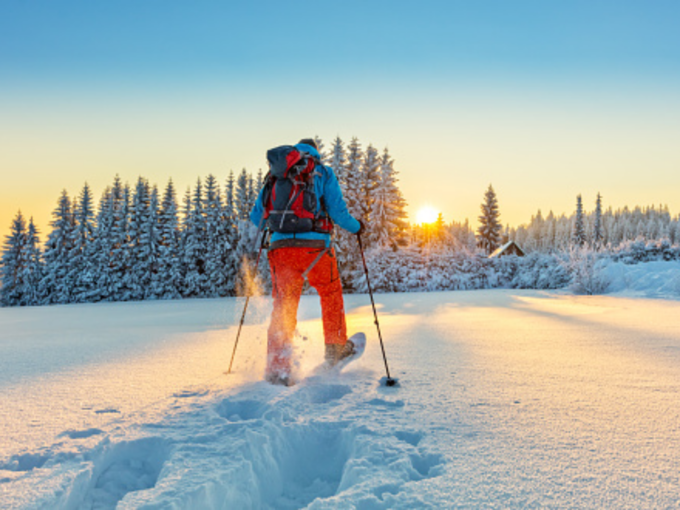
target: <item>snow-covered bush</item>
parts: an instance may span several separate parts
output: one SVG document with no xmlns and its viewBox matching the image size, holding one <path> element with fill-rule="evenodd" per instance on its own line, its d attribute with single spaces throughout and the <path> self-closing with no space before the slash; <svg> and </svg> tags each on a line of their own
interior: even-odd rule
<svg viewBox="0 0 680 510">
<path fill-rule="evenodd" d="M 643 262 L 680 260 L 680 245 L 673 245 L 669 239 L 662 239 L 654 241 L 646 241 L 639 237 L 637 240 L 625 243 L 612 252 L 611 256 L 614 261 L 620 261 L 626 264 L 635 264 Z"/>
<path fill-rule="evenodd" d="M 508 256 L 492 260 L 479 253 L 443 249 L 435 250 L 425 250 L 415 244 L 396 251 L 390 248 L 375 248 L 366 253 L 367 264 L 373 290 L 377 292 L 411 292 L 457 290 L 472 290 L 494 288 L 524 288 L 555 289 L 567 286 L 571 280 L 571 275 L 558 256 L 538 253 L 525 257 Z M 359 292 L 367 292 L 367 286 L 362 266 L 353 275 L 352 288 Z"/>
<path fill-rule="evenodd" d="M 602 270 L 606 261 L 603 254 L 587 247 L 581 248 L 572 248 L 569 252 L 565 264 L 572 276 L 571 287 L 574 293 L 587 295 L 600 294 L 606 292 L 610 285 L 611 281 Z"/>
<path fill-rule="evenodd" d="M 517 260 L 517 267 L 511 283 L 512 288 L 531 289 L 556 289 L 565 287 L 571 282 L 571 275 L 567 268 L 563 265 L 563 259 L 557 254 L 543 254 L 538 252 L 534 252 Z"/>
</svg>

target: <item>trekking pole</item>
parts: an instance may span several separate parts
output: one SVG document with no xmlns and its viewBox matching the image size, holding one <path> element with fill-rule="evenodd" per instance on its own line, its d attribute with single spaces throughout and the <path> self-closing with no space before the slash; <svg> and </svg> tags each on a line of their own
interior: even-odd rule
<svg viewBox="0 0 680 510">
<path fill-rule="evenodd" d="M 360 234 L 357 234 L 358 241 L 368 288 L 374 316 L 374 322 L 377 328 L 379 338 L 387 376 L 385 383 L 386 386 L 396 386 L 397 381 L 390 376 L 390 374 L 383 341 L 379 324 L 378 317 L 374 300 L 367 266 Z"/>
<path fill-rule="evenodd" d="M 239 339 L 246 314 L 250 298 L 249 294 L 246 298 L 238 329 L 233 350 L 228 370 L 226 373 L 228 376 L 231 372 L 233 363 Z M 256 272 L 259 265 L 260 258 L 265 244 L 266 232 L 262 235 L 262 239 L 256 260 L 255 268 Z"/>
</svg>

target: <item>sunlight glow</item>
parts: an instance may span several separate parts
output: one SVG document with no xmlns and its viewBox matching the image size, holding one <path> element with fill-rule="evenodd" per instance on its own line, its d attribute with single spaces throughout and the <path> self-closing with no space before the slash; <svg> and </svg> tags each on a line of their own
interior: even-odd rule
<svg viewBox="0 0 680 510">
<path fill-rule="evenodd" d="M 424 206 L 417 212 L 416 217 L 416 222 L 419 224 L 429 224 L 434 223 L 437 219 L 439 213 L 435 208 L 428 206 Z"/>
</svg>

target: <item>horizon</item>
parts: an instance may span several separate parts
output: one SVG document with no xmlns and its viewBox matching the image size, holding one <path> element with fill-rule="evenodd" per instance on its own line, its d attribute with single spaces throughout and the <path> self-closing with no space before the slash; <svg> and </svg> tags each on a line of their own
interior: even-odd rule
<svg viewBox="0 0 680 510">
<path fill-rule="evenodd" d="M 674 216 L 679 213 L 680 155 L 675 147 L 680 134 L 680 35 L 674 25 L 680 6 L 667 0 L 644 6 L 632 1 L 573 2 L 568 5 L 548 5 L 526 0 L 508 5 L 496 0 L 480 5 L 458 2 L 428 1 L 415 10 L 404 2 L 364 4 L 352 1 L 336 7 L 297 0 L 284 6 L 271 2 L 232 6 L 211 2 L 190 8 L 175 0 L 138 5 L 128 0 L 109 5 L 82 5 L 71 0 L 55 5 L 43 1 L 0 5 L 0 137 L 4 142 L 0 157 L 0 237 L 3 241 L 18 210 L 28 219 L 33 215 L 44 242 L 59 194 L 65 188 L 73 198 L 88 181 L 96 200 L 116 174 L 132 184 L 140 174 L 161 187 L 172 177 L 180 196 L 186 186 L 212 173 L 223 184 L 230 170 L 258 173 L 268 148 L 318 134 L 327 146 L 337 136 L 391 150 L 412 223 L 421 207 L 430 206 L 443 214 L 446 223 L 468 221 L 475 230 L 485 189 L 492 183 L 498 197 L 502 225 L 526 225 L 537 212 L 570 215 L 580 193 L 587 211 L 593 208 L 597 192 L 603 195 L 604 209 L 666 204 Z"/>
</svg>

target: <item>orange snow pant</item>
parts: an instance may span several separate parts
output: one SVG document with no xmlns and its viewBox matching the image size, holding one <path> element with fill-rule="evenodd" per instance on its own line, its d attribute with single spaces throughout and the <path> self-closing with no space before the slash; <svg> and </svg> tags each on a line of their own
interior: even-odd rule
<svg viewBox="0 0 680 510">
<path fill-rule="evenodd" d="M 297 323 L 297 313 L 304 282 L 303 275 L 324 249 L 309 247 L 281 247 L 269 251 L 268 256 L 271 273 L 273 290 L 273 309 L 268 334 L 268 372 L 290 373 L 292 341 Z M 344 344 L 347 340 L 346 324 L 341 282 L 334 250 L 329 248 L 308 272 L 307 278 L 311 286 L 315 288 L 320 296 L 325 344 Z"/>
</svg>

